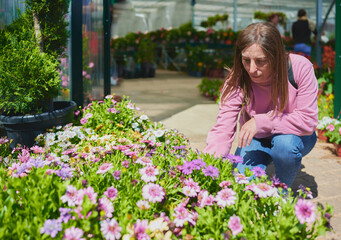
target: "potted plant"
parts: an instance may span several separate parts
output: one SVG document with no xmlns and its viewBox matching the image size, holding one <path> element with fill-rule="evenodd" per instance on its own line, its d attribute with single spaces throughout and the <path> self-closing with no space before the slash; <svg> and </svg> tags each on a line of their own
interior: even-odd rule
<svg viewBox="0 0 341 240">
<path fill-rule="evenodd" d="M 34 139 L 37 135 L 54 126 L 63 125 L 73 120 L 73 112 L 77 107 L 75 102 L 71 101 L 52 101 L 60 94 L 61 84 L 61 79 L 58 71 L 60 62 L 57 60 L 65 46 L 61 46 L 67 41 L 51 38 L 59 33 L 52 33 L 55 29 L 52 23 L 44 20 L 49 18 L 47 16 L 41 17 L 43 8 L 48 11 L 49 7 L 48 4 L 56 4 L 47 2 L 39 4 L 35 1 L 26 1 L 26 11 L 20 17 L 1 32 L 0 53 L 0 60 L 2 63 L 0 67 L 0 110 L 0 118 L 5 128 L 8 138 L 13 139 L 12 148 L 19 143 L 26 146 L 30 146 L 34 144 Z M 63 3 L 68 2 L 68 0 L 55 2 Z M 45 23 L 51 23 L 49 27 Z M 48 27 L 52 30 L 48 33 Z"/>
<path fill-rule="evenodd" d="M 336 150 L 336 154 L 341 157 L 341 121 L 337 120 L 333 121 L 335 122 L 329 124 L 326 128 L 325 136 L 328 137 L 328 141 L 334 144 Z"/>
<path fill-rule="evenodd" d="M 186 47 L 187 53 L 187 69 L 188 73 L 190 76 L 201 77 L 204 69 L 204 62 L 206 57 L 205 53 L 206 47 L 205 45 L 200 46 L 200 45 L 193 47 L 189 45 Z"/>
<path fill-rule="evenodd" d="M 155 43 L 152 42 L 150 37 L 147 34 L 140 42 L 138 48 L 138 62 L 140 63 L 141 69 L 141 77 L 154 77 L 155 75 Z"/>
</svg>

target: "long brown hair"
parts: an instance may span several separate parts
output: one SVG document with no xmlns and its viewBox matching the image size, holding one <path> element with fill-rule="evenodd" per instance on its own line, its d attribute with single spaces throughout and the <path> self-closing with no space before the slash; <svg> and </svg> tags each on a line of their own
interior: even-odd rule
<svg viewBox="0 0 341 240">
<path fill-rule="evenodd" d="M 236 42 L 235 50 L 234 63 L 228 74 L 222 87 L 222 94 L 221 98 L 222 102 L 225 102 L 230 94 L 240 88 L 244 95 L 244 101 L 248 103 L 253 100 L 250 98 L 252 89 L 251 84 L 251 80 L 242 63 L 242 51 L 253 44 L 256 43 L 260 45 L 266 56 L 273 74 L 273 82 L 271 88 L 271 98 L 274 110 L 277 109 L 280 113 L 285 109 L 288 99 L 288 87 L 287 64 L 288 57 L 286 53 L 284 45 L 282 41 L 280 33 L 274 25 L 266 22 L 255 23 L 248 26 L 240 33 Z"/>
</svg>

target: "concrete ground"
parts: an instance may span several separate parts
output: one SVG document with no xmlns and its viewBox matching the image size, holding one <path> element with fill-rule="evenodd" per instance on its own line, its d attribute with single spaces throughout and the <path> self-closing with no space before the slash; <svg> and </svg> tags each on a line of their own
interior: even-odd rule
<svg viewBox="0 0 341 240">
<path fill-rule="evenodd" d="M 125 95 L 129 97 L 151 120 L 163 122 L 168 129 L 173 128 L 177 129 L 185 135 L 190 141 L 191 147 L 200 150 L 204 150 L 207 133 L 214 124 L 218 111 L 218 107 L 215 102 L 202 96 L 199 92 L 198 86 L 202 79 L 188 76 L 184 73 L 164 70 L 157 70 L 155 78 L 124 79 L 116 86 L 112 86 L 111 92 L 121 96 Z M 341 239 L 341 157 L 336 157 L 333 144 L 322 142 L 318 140 L 317 144 L 311 152 L 303 158 L 301 170 L 294 182 L 292 188 L 295 189 L 301 184 L 312 189 L 315 202 L 319 202 L 323 204 L 330 203 L 334 208 L 334 213 L 331 222 L 334 231 L 319 239 L 333 240 Z M 269 173 L 273 172 L 273 166 L 269 166 L 268 171 Z M 233 144 L 231 153 L 237 145 Z"/>
</svg>

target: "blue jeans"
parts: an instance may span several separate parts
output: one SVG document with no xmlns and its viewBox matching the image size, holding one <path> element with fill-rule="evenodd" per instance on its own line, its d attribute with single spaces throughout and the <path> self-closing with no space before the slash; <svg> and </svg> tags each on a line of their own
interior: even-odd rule
<svg viewBox="0 0 341 240">
<path fill-rule="evenodd" d="M 294 47 L 294 52 L 298 53 L 300 52 L 305 54 L 309 56 L 311 55 L 312 48 L 310 48 L 312 47 L 304 43 L 297 43 L 299 44 L 295 44 Z"/>
<path fill-rule="evenodd" d="M 302 158 L 312 150 L 317 140 L 316 134 L 314 133 L 309 136 L 283 135 L 275 135 L 271 138 L 253 139 L 250 145 L 243 148 L 237 148 L 235 155 L 239 155 L 243 157 L 244 163 L 238 163 L 236 167 L 243 175 L 247 167 L 251 170 L 257 166 L 265 170 L 268 165 L 273 161 L 275 168 L 276 176 L 281 182 L 287 184 L 289 188 L 294 180 L 300 168 Z"/>
</svg>

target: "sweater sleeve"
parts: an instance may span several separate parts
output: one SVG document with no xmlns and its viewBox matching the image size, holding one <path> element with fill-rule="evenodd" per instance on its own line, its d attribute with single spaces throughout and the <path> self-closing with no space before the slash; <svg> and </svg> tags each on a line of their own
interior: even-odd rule
<svg viewBox="0 0 341 240">
<path fill-rule="evenodd" d="M 206 147 L 203 152 L 213 154 L 218 157 L 221 156 L 225 156 L 229 153 L 234 139 L 236 134 L 238 117 L 240 111 L 242 106 L 243 101 L 243 97 L 241 91 L 236 91 L 230 96 L 224 104 L 220 103 L 219 108 L 219 112 L 217 116 L 215 125 L 211 129 L 208 134 L 206 143 L 207 143 Z"/>
<path fill-rule="evenodd" d="M 257 134 L 294 134 L 300 136 L 309 135 L 313 133 L 318 122 L 318 107 L 317 102 L 318 84 L 315 76 L 314 69 L 310 61 L 304 59 L 300 56 L 302 58 L 300 62 L 296 64 L 296 69 L 293 64 L 294 77 L 298 87 L 295 100 L 292 104 L 296 104 L 296 106 L 288 106 L 287 109 L 293 109 L 280 114 L 272 114 L 272 112 L 261 114 L 257 114 L 253 116 L 255 118 L 257 127 Z M 289 91 L 289 94 L 296 94 L 292 91 Z"/>
</svg>

